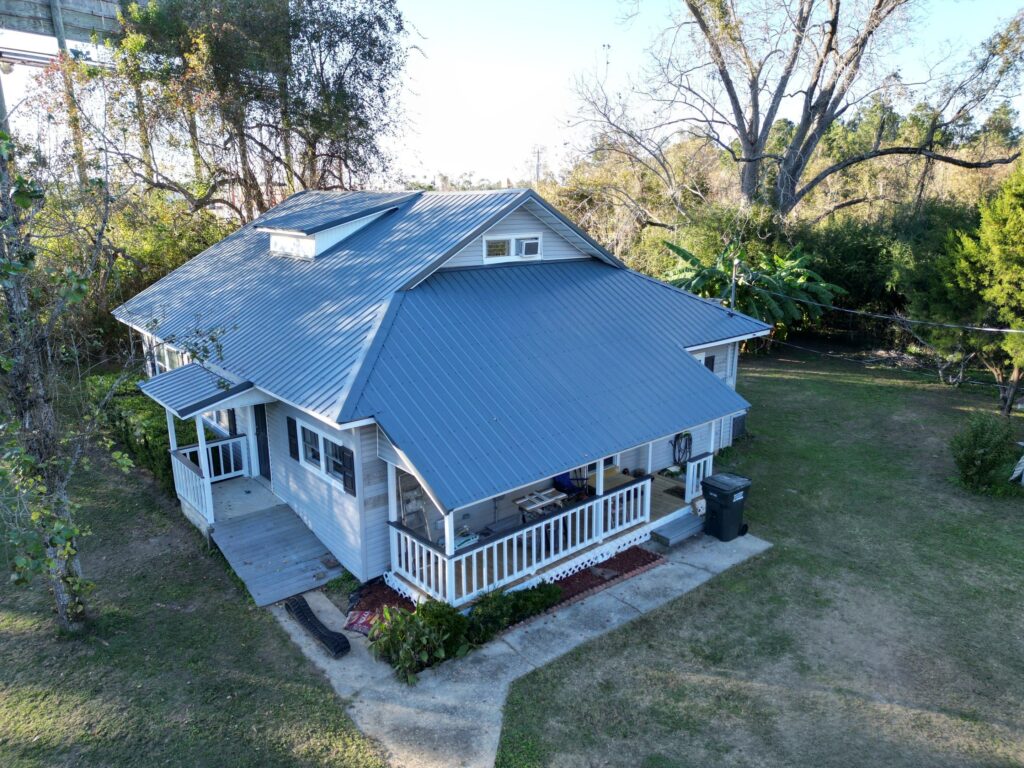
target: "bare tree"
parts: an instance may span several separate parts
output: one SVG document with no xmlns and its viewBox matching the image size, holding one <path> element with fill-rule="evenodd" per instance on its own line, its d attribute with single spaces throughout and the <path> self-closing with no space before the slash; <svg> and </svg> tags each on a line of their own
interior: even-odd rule
<svg viewBox="0 0 1024 768">
<path fill-rule="evenodd" d="M 884 72 L 884 55 L 891 41 L 912 32 L 914 0 L 866 0 L 840 4 L 840 0 L 684 0 L 685 11 L 656 48 L 648 77 L 623 98 L 609 93 L 601 82 L 589 81 L 579 90 L 587 118 L 606 141 L 661 181 L 673 200 L 681 187 L 666 159 L 666 149 L 685 136 L 711 142 L 739 165 L 739 186 L 744 201 L 767 203 L 785 217 L 825 180 L 854 165 L 887 156 L 911 156 L 967 168 L 982 168 L 1014 161 L 1019 151 L 977 158 L 944 150 L 938 139 L 975 110 L 985 107 L 1015 85 L 1024 62 L 1024 10 L 991 36 L 968 60 L 920 83 L 904 83 L 897 72 Z M 832 126 L 850 115 L 869 99 L 899 95 L 934 105 L 928 127 L 915 143 L 886 142 L 882 124 L 871 147 L 842 158 L 821 158 L 817 150 Z M 783 118 L 793 123 L 784 133 L 772 131 Z M 836 205 L 848 207 L 856 202 L 842 199 Z"/>
</svg>

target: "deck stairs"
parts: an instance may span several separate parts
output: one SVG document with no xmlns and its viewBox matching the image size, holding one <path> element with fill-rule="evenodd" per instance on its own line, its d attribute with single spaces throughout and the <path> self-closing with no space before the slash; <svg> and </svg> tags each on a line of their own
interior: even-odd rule
<svg viewBox="0 0 1024 768">
<path fill-rule="evenodd" d="M 652 531 L 651 535 L 654 540 L 666 546 L 674 546 L 702 532 L 704 527 L 704 518 L 692 513 L 687 514 L 669 521 Z"/>
</svg>

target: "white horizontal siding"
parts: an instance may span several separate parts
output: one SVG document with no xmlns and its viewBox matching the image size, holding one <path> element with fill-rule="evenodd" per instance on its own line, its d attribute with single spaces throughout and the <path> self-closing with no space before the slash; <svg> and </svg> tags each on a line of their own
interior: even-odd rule
<svg viewBox="0 0 1024 768">
<path fill-rule="evenodd" d="M 359 452 L 353 430 L 335 430 L 320 421 L 315 421 L 288 405 L 278 402 L 267 406 L 268 437 L 272 467 L 272 488 L 275 494 L 288 504 L 344 567 L 361 580 L 367 579 L 363 551 L 359 498 L 346 493 L 341 487 L 290 457 L 286 417 L 290 416 L 300 422 L 312 425 L 340 444 L 355 451 L 358 466 Z"/>
<path fill-rule="evenodd" d="M 541 234 L 543 239 L 542 244 L 542 260 L 561 260 L 590 258 L 529 212 L 521 208 L 511 213 L 453 256 L 442 268 L 450 268 L 483 265 L 483 238 L 492 236 Z"/>
<path fill-rule="evenodd" d="M 388 520 L 388 502 L 387 463 L 377 456 L 377 426 L 371 425 L 358 429 L 361 487 L 360 497 L 363 510 L 363 535 L 365 578 L 373 578 L 385 572 L 390 566 L 390 542 Z"/>
</svg>

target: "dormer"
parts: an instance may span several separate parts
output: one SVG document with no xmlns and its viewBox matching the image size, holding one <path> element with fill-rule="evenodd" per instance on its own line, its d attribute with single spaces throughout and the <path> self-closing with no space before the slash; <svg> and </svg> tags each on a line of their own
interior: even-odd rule
<svg viewBox="0 0 1024 768">
<path fill-rule="evenodd" d="M 416 194 L 354 193 L 320 202 L 318 193 L 304 193 L 314 205 L 287 214 L 265 217 L 257 225 L 255 230 L 269 234 L 269 253 L 274 256 L 312 261 L 376 220 L 395 210 Z"/>
</svg>

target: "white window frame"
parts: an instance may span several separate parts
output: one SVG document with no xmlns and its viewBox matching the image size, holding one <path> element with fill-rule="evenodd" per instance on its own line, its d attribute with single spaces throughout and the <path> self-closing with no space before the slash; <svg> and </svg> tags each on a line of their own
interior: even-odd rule
<svg viewBox="0 0 1024 768">
<path fill-rule="evenodd" d="M 542 260 L 544 252 L 543 237 L 543 232 L 533 232 L 503 235 L 490 235 L 482 237 L 482 259 L 485 264 L 491 264 Z M 516 240 L 524 240 L 527 239 L 536 239 L 538 243 L 538 254 L 531 256 L 515 256 L 515 249 Z M 509 245 L 509 255 L 502 257 L 487 257 L 488 242 L 507 241 Z"/>
<path fill-rule="evenodd" d="M 360 495 L 359 476 L 359 455 L 357 447 L 328 433 L 309 422 L 292 415 L 298 431 L 299 446 L 299 458 L 298 462 L 302 467 L 330 483 L 351 499 L 358 499 Z M 353 452 L 353 483 L 355 490 L 355 495 L 350 494 L 345 490 L 343 479 L 332 474 L 327 471 L 327 453 L 325 440 L 342 447 L 347 448 Z M 310 462 L 305 456 L 305 445 L 303 441 L 303 428 L 317 435 L 320 455 L 320 465 Z"/>
</svg>

